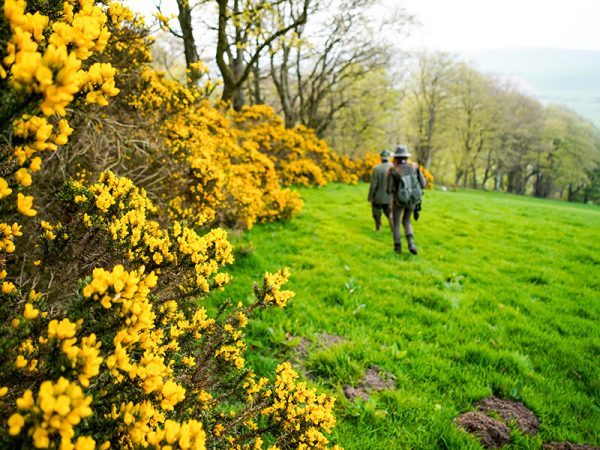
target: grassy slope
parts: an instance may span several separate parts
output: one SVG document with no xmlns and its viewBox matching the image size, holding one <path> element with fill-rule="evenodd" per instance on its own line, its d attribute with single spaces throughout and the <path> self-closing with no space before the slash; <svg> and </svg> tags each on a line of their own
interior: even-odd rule
<svg viewBox="0 0 600 450">
<path fill-rule="evenodd" d="M 446 448 L 480 448 L 478 442 L 453 427 L 452 421 L 458 414 L 471 410 L 474 401 L 493 395 L 521 400 L 539 416 L 542 425 L 538 437 L 524 437 L 514 433 L 512 448 L 540 448 L 540 442 L 563 441 L 600 445 L 600 208 L 491 193 L 471 192 L 428 192 L 422 216 L 415 228 L 419 256 L 394 255 L 390 233 L 374 233 L 366 196 L 367 185 L 354 186 L 331 185 L 321 190 L 302 190 L 306 203 L 304 213 L 289 223 L 258 226 L 237 242 L 239 250 L 232 272 L 236 281 L 223 294 L 236 300 L 248 297 L 252 280 L 260 280 L 262 272 L 289 266 L 293 276 L 288 286 L 298 294 L 287 309 L 268 312 L 252 324 L 249 339 L 258 355 L 252 362 L 260 370 L 273 370 L 277 360 L 290 359 L 318 384 L 338 396 L 337 413 L 339 422 L 333 438 L 347 449 Z M 342 385 L 357 385 L 367 368 L 374 364 L 396 375 L 396 389 L 374 394 L 369 402 L 349 403 L 343 396 Z M 285 335 L 310 338 L 314 343 L 307 359 L 300 360 Z M 344 336 L 344 342 L 327 348 L 318 345 L 316 332 Z"/>
</svg>

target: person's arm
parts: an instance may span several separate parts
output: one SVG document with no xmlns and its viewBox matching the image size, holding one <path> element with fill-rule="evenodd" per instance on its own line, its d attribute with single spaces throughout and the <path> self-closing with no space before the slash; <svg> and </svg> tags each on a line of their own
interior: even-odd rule
<svg viewBox="0 0 600 450">
<path fill-rule="evenodd" d="M 375 171 L 374 169 L 371 175 L 370 186 L 368 196 L 368 201 L 371 202 L 373 201 L 373 197 L 377 187 L 378 181 L 376 176 L 375 178 Z"/>
<path fill-rule="evenodd" d="M 416 169 L 417 175 L 417 177 L 422 188 L 425 189 L 427 185 L 427 181 L 423 174 L 422 173 L 419 166 L 417 165 Z"/>
<path fill-rule="evenodd" d="M 394 193 L 394 168 L 392 167 L 388 169 L 386 176 L 386 192 L 390 195 Z"/>
</svg>

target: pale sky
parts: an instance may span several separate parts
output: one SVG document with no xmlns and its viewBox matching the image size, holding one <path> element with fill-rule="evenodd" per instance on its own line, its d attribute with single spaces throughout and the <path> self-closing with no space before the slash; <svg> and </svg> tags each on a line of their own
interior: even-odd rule
<svg viewBox="0 0 600 450">
<path fill-rule="evenodd" d="M 561 48 L 595 50 L 600 51 L 600 0 L 386 0 L 391 4 L 403 4 L 408 10 L 416 15 L 422 26 L 413 31 L 413 35 L 406 44 L 413 48 L 429 48 L 452 51 L 510 48 Z"/>
<path fill-rule="evenodd" d="M 389 6 L 402 5 L 410 12 L 416 15 L 422 25 L 412 30 L 412 36 L 401 45 L 413 49 L 427 48 L 454 51 L 511 48 L 561 48 L 595 50 L 600 51 L 600 0 L 381 0 Z M 130 0 L 124 2 L 135 10 L 149 15 L 153 12 L 155 0 Z M 176 11 L 176 0 L 162 0 L 164 11 L 168 13 Z"/>
</svg>

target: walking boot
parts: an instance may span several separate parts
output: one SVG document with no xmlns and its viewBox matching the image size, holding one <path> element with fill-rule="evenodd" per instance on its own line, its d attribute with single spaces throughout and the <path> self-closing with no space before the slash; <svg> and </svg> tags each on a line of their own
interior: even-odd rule
<svg viewBox="0 0 600 450">
<path fill-rule="evenodd" d="M 417 249 L 414 242 L 414 237 L 411 235 L 407 235 L 406 238 L 407 238 L 408 246 L 410 253 L 414 254 L 415 256 L 417 253 Z"/>
<path fill-rule="evenodd" d="M 398 243 L 394 243 L 394 250 L 395 252 L 400 254 L 402 249 L 401 248 L 401 244 L 399 241 Z"/>
</svg>

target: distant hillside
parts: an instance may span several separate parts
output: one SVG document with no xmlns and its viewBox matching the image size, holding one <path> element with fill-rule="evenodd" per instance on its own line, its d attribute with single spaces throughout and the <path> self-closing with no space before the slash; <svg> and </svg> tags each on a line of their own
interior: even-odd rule
<svg viewBox="0 0 600 450">
<path fill-rule="evenodd" d="M 473 63 L 485 72 L 515 79 L 524 89 L 544 103 L 556 103 L 563 104 L 580 114 L 600 127 L 600 51 L 556 49 L 504 49 L 498 50 L 467 51 L 459 53 L 462 58 Z"/>
</svg>

